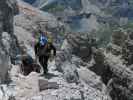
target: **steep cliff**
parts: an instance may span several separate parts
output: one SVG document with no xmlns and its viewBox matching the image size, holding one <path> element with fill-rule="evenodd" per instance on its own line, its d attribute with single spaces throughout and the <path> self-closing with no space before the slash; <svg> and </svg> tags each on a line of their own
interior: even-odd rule
<svg viewBox="0 0 133 100">
<path fill-rule="evenodd" d="M 21 69 L 20 62 L 15 65 L 12 65 L 11 69 L 9 72 L 12 82 L 7 85 L 5 84 L 0 85 L 0 99 L 3 100 L 30 100 L 28 99 L 40 100 L 44 99 L 51 100 L 111 100 L 110 95 L 112 98 L 112 100 L 127 100 L 132 99 L 132 72 L 133 69 L 132 64 L 133 64 L 132 43 L 133 39 L 132 32 L 133 31 L 127 30 L 123 32 L 119 31 L 116 31 L 113 33 L 107 31 L 108 34 L 113 34 L 108 48 L 99 48 L 97 43 L 98 39 L 90 33 L 90 29 L 97 29 L 101 23 L 107 24 L 108 28 L 110 27 L 108 21 L 114 23 L 111 21 L 120 17 L 118 16 L 116 17 L 110 8 L 118 6 L 128 2 L 124 0 L 99 0 L 79 0 L 71 0 L 71 2 L 67 0 L 36 0 L 35 5 L 48 12 L 44 12 L 37 8 L 20 0 L 18 1 L 18 5 L 20 9 L 20 14 L 15 17 L 15 33 L 13 27 L 13 20 L 14 14 L 17 14 L 18 10 L 17 5 L 16 7 L 17 2 L 12 0 L 0 0 L 1 7 L 0 12 L 1 12 L 0 29 L 1 34 L 0 45 L 0 77 L 2 82 L 7 81 L 6 77 L 10 63 L 10 60 L 14 61 L 13 57 L 18 54 L 17 50 L 19 51 L 17 42 L 19 42 L 21 49 L 25 49 L 25 52 L 29 55 L 35 60 L 34 49 L 34 45 L 37 39 L 39 28 L 43 31 L 47 30 L 49 34 L 53 36 L 55 40 L 53 45 L 56 45 L 57 51 L 57 55 L 53 62 L 49 61 L 48 68 L 49 70 L 47 75 L 41 75 L 35 72 L 31 72 L 28 76 L 24 76 Z M 68 31 L 75 31 L 74 25 L 78 30 L 78 32 L 66 32 L 65 28 L 72 29 Z M 60 34 L 60 32 L 65 32 L 68 34 Z M 16 59 L 17 61 L 22 59 Z M 39 62 L 34 62 L 37 64 Z M 76 6 L 72 6 L 76 4 Z M 63 31 L 59 30 L 63 29 Z"/>
<path fill-rule="evenodd" d="M 1 82 L 4 82 L 7 75 L 8 70 L 9 66 L 9 63 L 11 59 L 8 58 L 12 58 L 14 54 L 15 55 L 16 55 L 17 45 L 17 40 L 13 30 L 14 30 L 13 25 L 14 21 L 13 23 L 14 15 L 18 14 L 18 8 L 16 4 L 17 4 L 16 0 L 1 0 L 0 3 L 0 50 L 1 48 L 0 55 L 1 55 L 0 58 L 1 61 L 0 62 L 1 67 L 0 65 L 1 73 L 0 72 Z"/>
</svg>

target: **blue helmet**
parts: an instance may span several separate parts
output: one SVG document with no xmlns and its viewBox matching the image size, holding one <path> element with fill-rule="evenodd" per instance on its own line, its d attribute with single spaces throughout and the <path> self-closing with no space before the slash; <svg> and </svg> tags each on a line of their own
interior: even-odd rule
<svg viewBox="0 0 133 100">
<path fill-rule="evenodd" d="M 47 37 L 43 35 L 40 36 L 40 41 L 39 41 L 41 46 L 45 46 L 48 41 Z"/>
</svg>

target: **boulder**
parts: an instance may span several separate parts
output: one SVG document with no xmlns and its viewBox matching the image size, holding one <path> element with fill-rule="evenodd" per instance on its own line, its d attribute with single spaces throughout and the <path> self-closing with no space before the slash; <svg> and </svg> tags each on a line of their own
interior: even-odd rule
<svg viewBox="0 0 133 100">
<path fill-rule="evenodd" d="M 91 59 L 92 51 L 92 47 L 96 47 L 96 39 L 91 36 L 87 33 L 72 33 L 68 35 L 67 40 L 69 44 L 72 48 L 70 49 L 72 49 L 72 53 L 76 55 L 77 56 L 81 57 L 84 61 L 87 61 Z"/>
<path fill-rule="evenodd" d="M 19 75 L 19 76 L 15 83 L 16 85 L 16 96 L 15 96 L 17 100 L 21 100 L 21 98 L 27 98 L 33 96 L 38 93 L 39 93 L 39 80 L 38 82 L 39 78 L 39 74 L 38 74 L 34 72 L 30 73 L 27 77 L 25 77 L 21 75 Z"/>
<path fill-rule="evenodd" d="M 112 35 L 112 43 L 118 46 L 123 46 L 125 42 L 125 41 L 127 38 L 127 34 L 124 29 L 117 29 L 119 30 L 115 30 L 115 31 Z"/>
<path fill-rule="evenodd" d="M 63 65 L 65 61 L 70 61 L 70 60 L 72 56 L 72 52 L 71 48 L 72 48 L 69 44 L 67 40 L 64 40 L 62 47 L 61 46 L 61 51 L 57 52 L 57 56 L 55 61 L 56 63 L 56 67 L 58 71 L 63 72 L 64 68 L 62 65 Z"/>
<path fill-rule="evenodd" d="M 1 83 L 8 81 L 7 78 L 8 76 L 9 78 L 8 73 L 10 65 L 10 58 L 8 54 L 10 47 L 10 39 L 11 39 L 8 33 L 4 32 L 0 34 L 2 34 L 2 40 L 0 40 L 0 52 L 1 50 L 0 55 L 0 70 L 1 68 L 0 73 L 0 79 Z"/>
<path fill-rule="evenodd" d="M 65 63 L 64 61 L 63 69 L 64 67 L 63 72 L 64 78 L 66 79 L 68 83 L 78 83 L 79 78 L 77 70 L 77 66 L 73 64 L 71 64 L 71 63 L 66 61 Z"/>
<path fill-rule="evenodd" d="M 101 80 L 101 77 L 96 75 L 95 73 L 85 68 L 82 68 L 78 69 L 79 80 L 80 79 L 81 80 L 90 86 L 95 88 L 96 89 L 101 90 L 99 91 L 103 91 L 105 88 L 106 87 Z"/>
<path fill-rule="evenodd" d="M 39 85 L 40 91 L 43 91 L 49 89 L 58 89 L 59 87 L 59 85 L 55 82 L 48 82 L 48 80 L 43 79 L 39 79 Z"/>
</svg>

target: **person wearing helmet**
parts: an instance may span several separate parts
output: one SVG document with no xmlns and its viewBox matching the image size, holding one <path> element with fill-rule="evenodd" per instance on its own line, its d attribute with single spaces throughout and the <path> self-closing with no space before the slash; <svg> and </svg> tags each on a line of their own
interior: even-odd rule
<svg viewBox="0 0 133 100">
<path fill-rule="evenodd" d="M 56 56 L 56 49 L 54 45 L 52 43 L 52 38 L 42 37 L 35 46 L 34 48 L 36 57 L 39 59 L 39 63 L 42 65 L 44 72 L 45 75 L 48 71 L 48 67 L 47 69 L 48 63 L 48 61 L 51 55 L 52 50 L 53 51 L 53 55 Z"/>
</svg>

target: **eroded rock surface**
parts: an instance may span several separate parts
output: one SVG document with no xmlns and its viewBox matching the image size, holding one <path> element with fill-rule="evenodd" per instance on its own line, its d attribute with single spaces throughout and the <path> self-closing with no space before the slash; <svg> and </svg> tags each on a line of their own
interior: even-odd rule
<svg viewBox="0 0 133 100">
<path fill-rule="evenodd" d="M 16 55 L 18 49 L 17 48 L 17 40 L 14 34 L 13 29 L 14 31 L 13 27 L 13 23 L 14 15 L 18 14 L 18 11 L 17 4 L 16 0 L 1 0 L 0 3 L 0 51 L 1 51 L 0 53 L 1 57 L 0 55 L 1 64 L 0 62 L 1 72 L 0 74 L 1 78 L 1 82 L 3 82 L 7 79 L 4 78 L 6 78 L 9 67 L 10 61 L 9 56 L 10 54 L 10 58 L 11 58 Z"/>
</svg>

